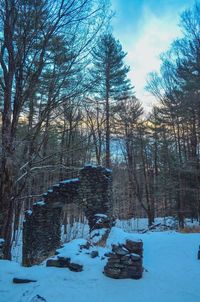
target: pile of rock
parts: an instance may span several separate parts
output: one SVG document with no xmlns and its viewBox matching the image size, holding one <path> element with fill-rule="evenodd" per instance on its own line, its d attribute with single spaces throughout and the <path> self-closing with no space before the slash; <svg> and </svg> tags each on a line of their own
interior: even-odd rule
<svg viewBox="0 0 200 302">
<path fill-rule="evenodd" d="M 142 278 L 143 268 L 142 262 L 143 248 L 143 242 L 141 241 L 135 241 L 127 240 L 125 244 L 112 245 L 112 252 L 104 255 L 108 257 L 108 261 L 104 269 L 104 274 L 110 278 L 121 279 L 131 278 L 132 279 L 138 279 Z"/>
</svg>

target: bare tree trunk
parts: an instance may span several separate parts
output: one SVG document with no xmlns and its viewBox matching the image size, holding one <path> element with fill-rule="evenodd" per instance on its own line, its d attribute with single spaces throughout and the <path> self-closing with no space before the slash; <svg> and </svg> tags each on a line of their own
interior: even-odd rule
<svg viewBox="0 0 200 302">
<path fill-rule="evenodd" d="M 153 224 L 154 220 L 154 201 L 150 199 L 149 186 L 147 171 L 147 164 L 145 147 L 143 141 L 142 135 L 140 129 L 140 133 L 141 149 L 141 154 L 142 164 L 144 180 L 145 193 L 146 195 L 147 208 L 148 222 L 149 226 L 151 226 Z"/>
<path fill-rule="evenodd" d="M 12 137 L 12 111 L 11 107 L 12 99 L 12 93 L 13 81 L 15 69 L 15 65 L 13 40 L 15 21 L 15 1 L 5 1 L 5 10 L 4 33 L 4 43 L 1 48 L 0 59 L 1 66 L 3 71 L 4 83 L 4 106 L 2 116 L 2 151 L 1 174 L 0 197 L 0 208 L 1 212 L 0 221 L 0 229 L 1 235 L 5 240 L 4 257 L 6 259 L 11 259 L 11 250 L 12 228 L 13 208 L 14 199 L 12 195 L 14 166 L 13 156 L 14 150 L 14 137 Z M 8 64 L 5 63 L 4 58 L 4 53 L 6 49 L 8 56 Z"/>
<path fill-rule="evenodd" d="M 106 163 L 105 163 L 107 168 L 110 168 L 111 164 L 110 155 L 110 116 L 109 95 L 107 90 L 106 101 Z M 108 88 L 107 89 L 108 91 Z"/>
</svg>

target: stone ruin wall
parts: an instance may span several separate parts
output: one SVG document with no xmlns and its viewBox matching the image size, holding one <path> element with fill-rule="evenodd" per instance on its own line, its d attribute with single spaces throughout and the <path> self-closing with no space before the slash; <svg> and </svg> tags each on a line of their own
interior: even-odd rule
<svg viewBox="0 0 200 302">
<path fill-rule="evenodd" d="M 82 204 L 85 214 L 87 218 L 90 229 L 91 230 L 102 226 L 98 226 L 97 221 L 98 217 L 94 216 L 97 214 L 105 214 L 109 217 L 111 217 L 112 211 L 111 212 L 112 198 L 112 178 L 111 171 L 107 169 L 100 167 L 95 167 L 97 168 L 91 167 L 93 168 L 85 168 L 81 170 L 80 175 L 80 184 L 79 191 L 80 203 Z M 103 222 L 106 223 L 106 221 Z"/>
<path fill-rule="evenodd" d="M 0 240 L 0 260 L 4 258 L 3 252 L 4 248 L 4 241 L 1 237 Z"/>
<path fill-rule="evenodd" d="M 86 166 L 80 170 L 78 178 L 63 181 L 56 185 L 43 194 L 43 199 L 35 203 L 34 202 L 32 209 L 25 212 L 25 219 L 23 227 L 23 266 L 29 266 L 40 263 L 48 257 L 54 254 L 56 249 L 60 246 L 61 232 L 61 227 L 63 208 L 66 204 L 75 203 L 82 207 L 88 220 L 90 230 L 99 227 L 109 227 L 111 223 L 112 187 L 112 176 L 111 171 L 100 166 L 96 167 L 92 166 Z M 106 214 L 109 218 L 104 221 L 104 225 L 98 225 L 96 214 Z"/>
</svg>

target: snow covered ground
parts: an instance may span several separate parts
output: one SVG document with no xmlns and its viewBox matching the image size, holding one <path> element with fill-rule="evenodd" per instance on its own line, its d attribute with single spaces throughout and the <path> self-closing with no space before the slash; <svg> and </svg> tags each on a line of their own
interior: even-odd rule
<svg viewBox="0 0 200 302">
<path fill-rule="evenodd" d="M 80 251 L 79 244 L 85 243 L 85 239 L 76 239 L 65 245 L 62 251 L 63 255 L 70 256 L 73 261 L 84 265 L 84 271 L 79 273 L 70 271 L 66 268 L 45 267 L 45 264 L 28 268 L 23 268 L 17 262 L 0 261 L 0 302 L 35 302 L 34 296 L 39 295 L 49 302 L 122 302 L 126 301 L 145 302 L 187 302 L 200 301 L 200 260 L 197 260 L 197 253 L 200 242 L 200 234 L 183 234 L 175 232 L 150 232 L 143 234 L 132 234 L 124 232 L 121 228 L 114 227 L 109 236 L 106 247 L 92 247 L 89 252 L 98 249 L 100 257 L 92 259 L 86 250 Z M 110 249 L 111 243 L 120 243 L 128 239 L 142 239 L 144 244 L 144 265 L 145 271 L 142 279 L 138 280 L 116 280 L 108 278 L 102 274 L 103 268 L 107 260 L 101 260 L 101 256 Z M 27 284 L 12 284 L 13 277 L 33 278 L 38 282 Z"/>
<path fill-rule="evenodd" d="M 146 218 L 134 218 L 126 220 L 121 220 L 117 219 L 116 224 L 116 226 L 123 229 L 124 231 L 129 232 L 138 232 L 143 231 L 148 229 L 148 219 Z M 156 232 L 158 229 L 162 230 L 166 229 L 166 227 L 173 229 L 178 229 L 178 221 L 173 217 L 157 217 L 156 219 L 155 217 L 154 225 L 161 225 L 156 228 Z M 200 226 L 199 221 L 186 218 L 185 221 L 185 226 L 192 228 L 197 228 Z"/>
<path fill-rule="evenodd" d="M 66 227 L 66 233 L 64 233 L 64 225 L 62 228 L 62 234 L 61 238 L 62 242 L 67 242 L 74 239 L 83 238 L 85 239 L 88 238 L 89 232 L 89 228 L 86 217 L 84 223 L 78 222 L 74 222 L 73 225 L 68 224 Z M 117 227 L 129 233 L 140 232 L 148 230 L 148 218 L 133 218 L 126 220 L 122 220 L 116 219 L 116 227 Z M 159 217 L 154 219 L 157 226 L 153 231 L 161 231 L 166 230 L 167 227 L 174 230 L 178 228 L 178 224 L 177 220 L 173 217 Z M 22 232 L 23 218 L 21 221 L 21 227 L 18 231 L 16 235 L 16 239 L 13 244 L 12 255 L 14 261 L 21 263 L 22 261 Z M 189 219 L 185 219 L 185 225 L 190 228 L 194 229 L 200 227 L 199 221 Z"/>
</svg>

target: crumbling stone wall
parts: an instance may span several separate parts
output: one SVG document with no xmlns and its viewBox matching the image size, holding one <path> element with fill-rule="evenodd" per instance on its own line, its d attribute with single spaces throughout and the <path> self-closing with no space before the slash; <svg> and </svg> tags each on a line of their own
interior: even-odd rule
<svg viewBox="0 0 200 302">
<path fill-rule="evenodd" d="M 52 253 L 60 244 L 61 229 L 60 227 L 61 219 L 61 215 L 62 207 L 55 207 L 43 201 L 38 201 L 33 206 L 32 211 L 25 211 L 25 218 L 23 230 L 23 262 L 22 260 L 24 266 L 30 266 L 41 262 L 47 257 L 51 255 Z"/>
<path fill-rule="evenodd" d="M 55 185 L 44 194 L 42 200 L 34 204 L 31 211 L 26 211 L 23 232 L 23 266 L 30 266 L 41 262 L 46 258 L 52 255 L 60 245 L 61 230 L 62 214 L 62 210 L 65 204 L 76 203 L 83 208 L 91 230 L 98 226 L 99 218 L 98 214 L 104 215 L 104 223 L 103 227 L 107 227 L 111 225 L 111 219 L 110 219 L 112 199 L 112 178 L 111 171 L 102 167 L 86 166 L 80 170 L 80 174 L 78 178 L 63 181 Z"/>
<path fill-rule="evenodd" d="M 55 185 L 45 193 L 43 194 L 43 198 L 44 202 L 50 204 L 54 207 L 62 207 L 66 204 L 73 203 L 79 203 L 80 198 L 79 195 L 80 179 L 78 178 L 75 178 L 63 181 L 62 181 L 58 184 Z"/>
<path fill-rule="evenodd" d="M 3 259 L 4 254 L 3 256 L 4 243 L 4 239 L 0 238 L 0 259 Z"/>
<path fill-rule="evenodd" d="M 90 230 L 92 230 L 99 227 L 98 220 L 99 222 L 99 215 L 96 214 L 102 214 L 107 215 L 108 219 L 104 219 L 104 225 L 99 225 L 102 227 L 109 227 L 111 215 L 112 186 L 112 179 L 111 170 L 101 167 L 85 166 L 80 172 L 80 192 L 79 190 L 81 202 L 83 205 L 84 211 L 89 223 Z"/>
</svg>

